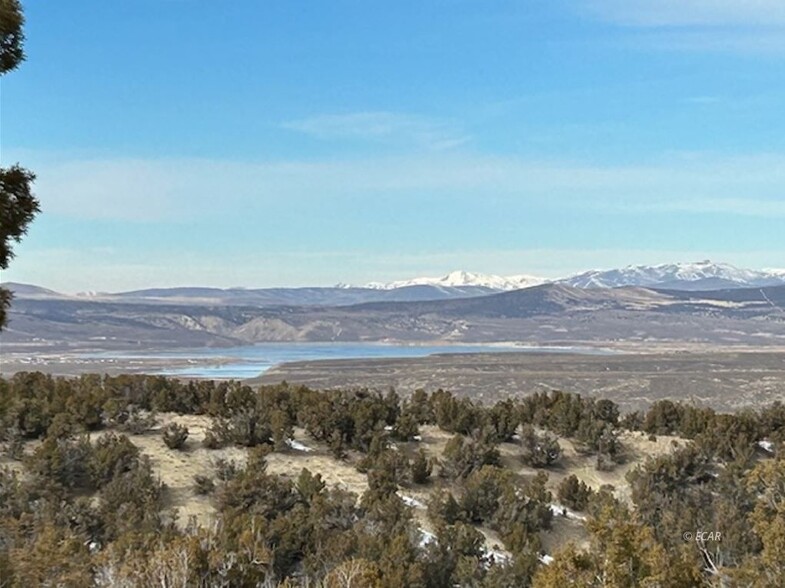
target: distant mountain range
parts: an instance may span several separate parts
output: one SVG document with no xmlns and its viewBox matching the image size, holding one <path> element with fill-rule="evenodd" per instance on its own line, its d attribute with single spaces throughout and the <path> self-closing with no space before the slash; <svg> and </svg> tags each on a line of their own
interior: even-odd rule
<svg viewBox="0 0 785 588">
<path fill-rule="evenodd" d="M 174 304 L 271 307 L 269 306 L 343 306 L 368 302 L 436 300 L 459 298 L 468 298 L 496 293 L 502 290 L 480 286 L 457 286 L 447 287 L 431 285 L 417 285 L 403 286 L 391 289 L 345 286 L 323 287 L 275 288 L 252 289 L 248 288 L 231 288 L 187 287 L 155 288 L 116 293 L 94 292 L 83 292 L 73 295 L 64 294 L 32 285 L 9 282 L 2 285 L 14 293 L 16 299 L 41 300 L 71 300 L 101 302 L 153 304 Z"/>
<path fill-rule="evenodd" d="M 483 287 L 498 291 L 516 290 L 548 283 L 559 283 L 581 288 L 612 288 L 628 286 L 635 286 L 689 290 L 707 290 L 733 288 L 764 287 L 785 284 L 785 270 L 757 270 L 741 269 L 726 263 L 715 263 L 707 260 L 693 263 L 673 263 L 650 266 L 640 265 L 608 270 L 591 270 L 563 278 L 551 279 L 528 275 L 502 276 L 456 271 L 439 278 L 424 277 L 386 283 L 373 282 L 365 285 L 366 288 L 390 290 L 417 285 L 426 285 L 444 287 Z"/>
<path fill-rule="evenodd" d="M 552 283 L 512 291 L 460 298 L 402 301 L 377 301 L 341 306 L 307 305 L 207 304 L 188 300 L 185 291 L 166 301 L 80 297 L 57 297 L 40 290 L 19 291 L 10 311 L 8 330 L 0 334 L 4 353 L 54 351 L 171 349 L 180 347 L 229 346 L 263 342 L 302 341 L 397 341 L 417 343 L 449 342 L 466 343 L 515 341 L 532 345 L 640 346 L 640 350 L 674 344 L 771 347 L 785 345 L 785 285 L 703 291 L 665 290 L 640 287 L 584 288 Z"/>
<path fill-rule="evenodd" d="M 444 276 L 436 278 L 423 277 L 386 283 L 374 282 L 368 283 L 363 287 L 378 290 L 392 290 L 415 286 L 432 286 L 446 288 L 481 287 L 496 291 L 505 291 L 521 289 L 539 285 L 550 281 L 548 279 L 524 274 L 503 277 L 489 274 L 482 274 L 463 271 L 454 271 Z"/>
<path fill-rule="evenodd" d="M 624 268 L 604 271 L 598 270 L 589 271 L 557 281 L 580 288 L 610 288 L 626 286 L 635 286 L 682 290 L 713 290 L 733 288 L 765 287 L 785 284 L 785 270 L 757 270 L 741 269 L 728 264 L 704 261 L 695 263 L 675 263 L 650 266 L 629 266 Z"/>
<path fill-rule="evenodd" d="M 68 295 L 37 286 L 13 283 L 4 284 L 20 299 L 42 300 L 47 299 L 72 300 L 86 300 L 122 303 L 214 305 L 267 307 L 272 306 L 344 306 L 375 302 L 408 302 L 479 297 L 501 292 L 530 288 L 548 283 L 561 284 L 582 289 L 632 287 L 694 291 L 763 287 L 785 285 L 785 270 L 753 270 L 737 268 L 729 264 L 703 261 L 694 263 L 677 263 L 648 266 L 641 265 L 609 270 L 593 270 L 558 279 L 548 279 L 524 274 L 505 276 L 456 271 L 441 277 L 424 277 L 386 283 L 374 282 L 361 286 L 337 285 L 332 287 L 272 288 L 218 288 L 196 287 L 155 288 L 116 293 L 99 293 L 93 292 Z"/>
</svg>

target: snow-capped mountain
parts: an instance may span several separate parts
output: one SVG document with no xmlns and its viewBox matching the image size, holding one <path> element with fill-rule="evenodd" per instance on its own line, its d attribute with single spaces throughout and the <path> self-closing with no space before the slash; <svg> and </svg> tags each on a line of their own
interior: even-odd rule
<svg viewBox="0 0 785 588">
<path fill-rule="evenodd" d="M 580 288 L 608 288 L 624 286 L 635 286 L 695 290 L 707 290 L 727 288 L 754 287 L 765 287 L 785 284 L 785 273 L 780 270 L 756 270 L 742 269 L 726 263 L 715 263 L 707 260 L 693 263 L 674 263 L 651 266 L 628 266 L 624 268 L 608 270 L 592 270 L 562 279 L 557 282 Z"/>
<path fill-rule="evenodd" d="M 422 277 L 385 283 L 373 282 L 365 285 L 366 288 L 385 290 L 390 290 L 407 287 L 424 285 L 449 288 L 464 287 L 475 287 L 501 291 L 521 289 L 542 284 L 548 281 L 544 278 L 522 274 L 503 277 L 496 275 L 475 273 L 463 271 L 455 271 L 441 277 Z"/>
<path fill-rule="evenodd" d="M 758 270 L 741 269 L 726 263 L 715 263 L 707 260 L 693 263 L 672 263 L 649 266 L 640 265 L 608 270 L 591 270 L 564 278 L 551 280 L 526 274 L 502 276 L 461 271 L 455 271 L 441 277 L 423 277 L 386 283 L 372 282 L 363 287 L 379 290 L 392 290 L 414 286 L 432 286 L 442 288 L 480 288 L 496 291 L 516 290 L 553 282 L 580 288 L 608 288 L 630 286 L 685 290 L 712 290 L 732 288 L 777 286 L 785 284 L 785 270 L 780 269 Z"/>
<path fill-rule="evenodd" d="M 74 295 L 62 294 L 36 286 L 13 283 L 0 284 L 14 292 L 17 301 L 50 299 L 143 304 L 186 304 L 240 306 L 345 306 L 364 303 L 432 301 L 480 297 L 507 291 L 520 290 L 551 283 L 585 289 L 632 286 L 674 290 L 702 291 L 738 288 L 758 288 L 785 285 L 785 269 L 755 270 L 741 269 L 728 264 L 704 261 L 695 263 L 674 263 L 649 266 L 630 266 L 618 269 L 589 271 L 559 279 L 549 279 L 524 274 L 505 276 L 456 271 L 441 277 L 423 277 L 386 283 L 375 282 L 362 286 L 341 284 L 331 287 L 263 288 L 240 288 L 190 287 L 154 288 L 118 293 L 85 292 Z"/>
</svg>

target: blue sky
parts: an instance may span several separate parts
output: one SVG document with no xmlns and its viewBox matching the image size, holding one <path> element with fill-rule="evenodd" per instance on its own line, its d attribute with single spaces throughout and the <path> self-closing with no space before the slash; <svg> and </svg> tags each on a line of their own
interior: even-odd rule
<svg viewBox="0 0 785 588">
<path fill-rule="evenodd" d="M 443 274 L 455 269 L 504 274 L 529 273 L 553 277 L 589 268 L 710 258 L 756 268 L 785 266 L 785 4 L 780 0 L 561 0 L 550 1 L 424 0 L 311 2 L 230 0 L 26 1 L 28 62 L 2 79 L 1 163 L 20 162 L 36 171 L 42 210 L 2 279 L 35 283 L 69 292 L 180 285 L 245 286 L 325 285 Z"/>
</svg>

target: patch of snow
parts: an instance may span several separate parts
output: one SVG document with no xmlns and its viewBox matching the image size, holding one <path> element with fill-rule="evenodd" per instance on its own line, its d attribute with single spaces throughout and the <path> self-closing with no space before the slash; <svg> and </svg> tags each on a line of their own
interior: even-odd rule
<svg viewBox="0 0 785 588">
<path fill-rule="evenodd" d="M 481 565 L 487 568 L 492 565 L 509 562 L 512 557 L 510 553 L 502 550 L 499 546 L 494 544 L 492 547 L 483 546 L 484 557 Z M 419 547 L 424 548 L 428 545 L 437 541 L 437 537 L 432 533 L 420 527 L 419 530 L 420 536 Z M 551 557 L 546 555 L 541 557 L 539 560 L 549 564 L 552 558 L 547 562 L 542 559 Z"/>
<path fill-rule="evenodd" d="M 555 559 L 551 556 L 547 554 L 544 554 L 539 556 L 539 561 L 544 564 L 546 565 L 550 565 L 554 560 Z"/>
<path fill-rule="evenodd" d="M 774 446 L 772 442 L 767 440 L 762 440 L 758 442 L 758 446 L 764 450 L 769 453 L 774 453 Z"/>
<path fill-rule="evenodd" d="M 436 541 L 436 536 L 433 534 L 421 528 L 419 529 L 421 536 L 419 546 L 424 547 L 433 542 Z"/>
<path fill-rule="evenodd" d="M 554 516 L 563 516 L 569 519 L 581 521 L 586 521 L 587 517 L 568 508 L 567 507 L 557 503 L 551 503 L 550 508 Z"/>
<path fill-rule="evenodd" d="M 412 497 L 405 495 L 399 495 L 403 502 L 409 507 L 425 509 L 426 505 L 420 501 Z"/>
<path fill-rule="evenodd" d="M 313 449 L 293 439 L 287 439 L 286 444 L 291 448 L 298 451 L 307 452 L 312 452 Z"/>
<path fill-rule="evenodd" d="M 485 549 L 485 554 L 491 564 L 508 562 L 511 558 L 510 554 L 492 548 L 490 549 Z"/>
</svg>

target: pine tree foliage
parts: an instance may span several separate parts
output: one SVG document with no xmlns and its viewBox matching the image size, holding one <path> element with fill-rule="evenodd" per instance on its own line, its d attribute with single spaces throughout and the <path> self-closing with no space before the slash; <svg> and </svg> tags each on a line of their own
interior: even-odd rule
<svg viewBox="0 0 785 588">
<path fill-rule="evenodd" d="M 14 467 L 0 470 L 0 585 L 126 586 L 171 585 L 204 586 L 325 586 L 351 582 L 380 587 L 628 586 L 777 585 L 785 558 L 785 470 L 782 466 L 785 413 L 781 404 L 736 414 L 723 414 L 678 403 L 658 404 L 628 420 L 613 403 L 558 392 L 537 394 L 487 407 L 442 391 L 431 394 L 420 392 L 407 399 L 361 390 L 320 391 L 284 385 L 254 389 L 239 382 L 180 381 L 154 376 L 83 376 L 67 379 L 36 373 L 20 373 L 0 381 L 0 439 L 6 452 L 23 457 Z M 242 447 L 248 458 L 244 465 L 216 455 L 213 470 L 194 479 L 190 491 L 214 505 L 216 517 L 210 526 L 176 524 L 168 488 L 160 482 L 150 460 L 123 431 L 135 414 L 143 435 L 160 413 L 194 414 L 211 418 L 217 445 Z M 574 475 L 552 485 L 545 470 L 522 468 L 517 457 L 532 442 L 568 440 L 587 455 L 604 455 L 612 439 L 623 453 L 628 425 L 660 434 L 674 433 L 689 441 L 632 469 L 628 475 L 630 503 L 618 501 L 613 487 L 590 488 Z M 312 445 L 325 448 L 366 473 L 368 489 L 360 496 L 326 483 L 319 473 L 271 474 L 267 465 L 271 451 L 293 456 L 287 441 L 304 430 Z M 566 547 L 544 559 L 542 537 L 554 523 L 554 500 L 586 517 L 590 548 Z M 453 435 L 439 455 L 412 435 L 413 427 L 440 421 Z M 415 515 L 406 494 L 427 492 L 427 522 Z M 719 529 L 724 535 L 685 542 L 685 530 Z M 494 534 L 499 547 L 488 547 L 480 530 Z"/>
<path fill-rule="evenodd" d="M 18 243 L 26 233 L 29 225 L 40 210 L 39 203 L 32 191 L 32 185 L 35 179 L 34 174 L 18 165 L 14 165 L 8 168 L 0 168 L 0 269 L 5 270 L 14 256 L 13 244 Z M 18 67 L 25 57 L 23 48 L 24 38 L 23 28 L 24 18 L 21 6 L 18 0 L 1 0 L 0 5 L 0 77 Z M 4 328 L 7 322 L 7 310 L 11 303 L 12 295 L 8 289 L 0 288 L 0 331 Z"/>
</svg>

